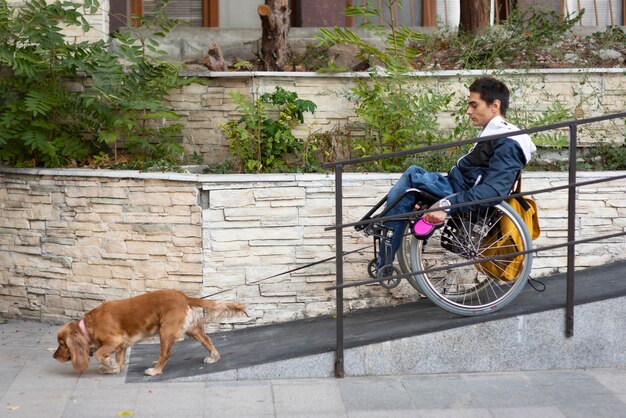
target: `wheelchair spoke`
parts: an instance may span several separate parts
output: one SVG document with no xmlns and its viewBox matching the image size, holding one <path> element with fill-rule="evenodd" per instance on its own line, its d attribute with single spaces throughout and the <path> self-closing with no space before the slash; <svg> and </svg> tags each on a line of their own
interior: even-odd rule
<svg viewBox="0 0 626 418">
<path fill-rule="evenodd" d="M 508 254 L 531 248 L 530 237 L 519 215 L 505 202 L 476 212 L 458 214 L 448 218 L 446 224 L 428 239 L 428 250 L 425 249 L 425 243 L 414 238 L 405 239 L 404 244 L 410 243 L 410 249 L 403 249 L 405 257 L 410 257 L 412 271 L 457 264 L 472 260 L 479 261 L 476 265 L 448 268 L 441 271 L 418 274 L 408 278 L 410 283 L 442 308 L 461 315 L 476 315 L 491 312 L 502 307 L 516 297 L 524 285 L 532 264 L 532 254 L 528 254 L 488 261 L 481 261 L 489 257 Z M 507 229 L 503 234 L 501 225 L 506 220 Z"/>
</svg>

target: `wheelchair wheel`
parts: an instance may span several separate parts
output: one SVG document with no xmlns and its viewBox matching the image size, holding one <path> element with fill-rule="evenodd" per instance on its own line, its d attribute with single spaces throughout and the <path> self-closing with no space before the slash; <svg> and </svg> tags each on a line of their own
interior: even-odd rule
<svg viewBox="0 0 626 418">
<path fill-rule="evenodd" d="M 401 245 L 396 255 L 400 269 L 402 273 L 408 273 L 411 271 L 410 258 L 410 242 L 412 236 L 410 232 L 408 222 L 407 222 L 403 230 L 403 237 Z"/>
<path fill-rule="evenodd" d="M 444 227 L 439 229 L 425 242 L 410 236 L 410 249 L 402 248 L 403 257 L 410 256 L 412 271 L 419 271 L 435 268 L 442 268 L 442 270 L 409 276 L 409 283 L 443 309 L 459 315 L 472 316 L 494 312 L 511 302 L 522 291 L 532 267 L 532 253 L 460 267 L 455 267 L 451 265 L 496 255 L 495 248 L 508 253 L 531 250 L 532 244 L 529 233 L 522 219 L 512 207 L 503 201 L 498 205 L 473 212 L 462 213 L 448 218 Z M 403 246 L 407 243 L 406 237 Z"/>
<path fill-rule="evenodd" d="M 411 232 L 409 223 L 407 222 L 404 229 L 402 243 L 396 255 L 400 269 L 402 274 L 407 274 L 413 271 L 411 263 L 411 243 L 414 238 Z M 426 297 L 424 293 L 421 289 L 414 275 L 412 276 L 405 276 L 410 285 L 418 291 L 422 297 Z"/>
</svg>

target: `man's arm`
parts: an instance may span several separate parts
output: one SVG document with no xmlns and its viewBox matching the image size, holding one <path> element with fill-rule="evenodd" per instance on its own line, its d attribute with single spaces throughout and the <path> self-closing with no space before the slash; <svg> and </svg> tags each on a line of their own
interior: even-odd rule
<svg viewBox="0 0 626 418">
<path fill-rule="evenodd" d="M 468 190 L 457 193 L 446 198 L 452 205 L 508 195 L 517 177 L 518 173 L 525 165 L 525 158 L 522 150 L 516 142 L 508 138 L 504 138 L 496 141 L 493 154 L 479 184 Z M 493 206 L 497 201 L 490 202 L 458 208 L 451 209 L 450 213 L 461 211 L 475 210 L 481 207 Z"/>
</svg>

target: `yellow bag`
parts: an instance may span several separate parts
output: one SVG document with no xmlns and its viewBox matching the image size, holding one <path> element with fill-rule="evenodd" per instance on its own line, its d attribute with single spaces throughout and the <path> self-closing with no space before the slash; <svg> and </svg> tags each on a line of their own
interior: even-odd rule
<svg viewBox="0 0 626 418">
<path fill-rule="evenodd" d="M 505 201 L 511 206 L 512 206 L 521 217 L 525 224 L 533 241 L 539 237 L 541 231 L 538 218 L 538 210 L 536 202 L 530 196 L 523 196 L 519 198 L 512 198 Z M 519 202 L 521 198 L 523 202 Z"/>
<path fill-rule="evenodd" d="M 499 222 L 484 239 L 481 247 L 485 249 L 481 253 L 486 257 L 511 254 L 523 250 L 523 243 L 522 238 L 517 229 L 509 218 L 503 217 Z M 525 255 L 518 255 L 518 256 L 500 259 L 476 264 L 477 269 L 493 278 L 508 281 L 514 280 L 518 275 L 522 268 Z M 540 234 L 540 228 L 538 220 L 538 214 L 536 202 L 532 198 L 524 196 L 525 197 L 511 198 L 505 201 L 514 208 L 514 210 L 520 214 L 528 230 L 532 240 L 535 240 Z"/>
</svg>

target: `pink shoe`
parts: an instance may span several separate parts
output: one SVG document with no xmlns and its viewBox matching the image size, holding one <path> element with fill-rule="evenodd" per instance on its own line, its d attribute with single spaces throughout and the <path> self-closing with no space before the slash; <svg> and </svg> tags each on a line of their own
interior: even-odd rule
<svg viewBox="0 0 626 418">
<path fill-rule="evenodd" d="M 412 230 L 414 235 L 417 239 L 424 240 L 429 238 L 434 232 L 437 229 L 444 225 L 444 222 L 439 223 L 435 224 L 428 223 L 423 217 L 416 222 L 412 226 Z"/>
</svg>

